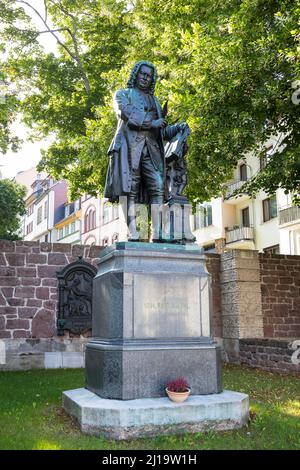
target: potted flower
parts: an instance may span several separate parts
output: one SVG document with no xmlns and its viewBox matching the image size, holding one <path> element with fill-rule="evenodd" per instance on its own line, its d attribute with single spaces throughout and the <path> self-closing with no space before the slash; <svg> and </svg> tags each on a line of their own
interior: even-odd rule
<svg viewBox="0 0 300 470">
<path fill-rule="evenodd" d="M 171 400 L 178 403 L 184 402 L 188 397 L 190 393 L 190 388 L 188 383 L 183 377 L 179 377 L 175 379 L 168 382 L 166 388 L 166 392 L 170 400 Z"/>
</svg>

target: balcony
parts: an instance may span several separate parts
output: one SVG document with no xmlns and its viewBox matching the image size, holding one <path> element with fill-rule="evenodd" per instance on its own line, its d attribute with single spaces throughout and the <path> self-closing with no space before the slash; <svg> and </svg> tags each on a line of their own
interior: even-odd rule
<svg viewBox="0 0 300 470">
<path fill-rule="evenodd" d="M 247 180 L 235 180 L 230 182 L 225 185 L 226 189 L 225 202 L 229 204 L 238 204 L 243 201 L 249 199 L 249 197 L 246 193 L 240 196 L 233 196 L 233 192 L 239 189 L 245 184 Z"/>
<path fill-rule="evenodd" d="M 288 227 L 293 226 L 297 226 L 294 228 L 299 228 L 300 226 L 300 207 L 294 206 L 289 206 L 279 209 L 279 226 L 283 227 L 284 229 L 284 226 Z"/>
<path fill-rule="evenodd" d="M 231 249 L 255 249 L 254 238 L 254 231 L 253 227 L 248 227 L 240 226 L 236 225 L 236 226 L 226 228 L 225 230 L 226 246 Z"/>
</svg>

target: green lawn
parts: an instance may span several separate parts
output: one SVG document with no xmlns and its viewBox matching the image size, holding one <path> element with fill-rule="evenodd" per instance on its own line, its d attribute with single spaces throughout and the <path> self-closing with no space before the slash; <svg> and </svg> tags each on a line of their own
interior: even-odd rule
<svg viewBox="0 0 300 470">
<path fill-rule="evenodd" d="M 246 393 L 250 395 L 251 411 L 251 421 L 248 426 L 236 431 L 199 433 L 191 435 L 164 437 L 158 436 L 152 439 L 139 439 L 128 442 L 109 441 L 102 437 L 93 437 L 82 435 L 77 425 L 62 411 L 61 404 L 62 391 L 81 387 L 84 382 L 84 370 L 44 370 L 21 372 L 0 372 L 0 449 L 104 449 L 108 450 L 119 449 L 169 450 L 178 449 L 300 449 L 300 380 L 296 377 L 282 376 L 235 366 L 224 366 L 223 371 L 224 388 Z"/>
</svg>

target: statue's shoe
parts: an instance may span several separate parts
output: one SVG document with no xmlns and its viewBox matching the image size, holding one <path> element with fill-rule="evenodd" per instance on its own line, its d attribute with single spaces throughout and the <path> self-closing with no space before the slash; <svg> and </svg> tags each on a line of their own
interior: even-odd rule
<svg viewBox="0 0 300 470">
<path fill-rule="evenodd" d="M 129 235 L 128 240 L 130 242 L 139 242 L 140 240 L 140 234 L 138 232 L 134 232 Z"/>
<path fill-rule="evenodd" d="M 184 234 L 183 239 L 188 242 L 194 242 L 196 241 L 196 237 L 191 233 L 192 234 Z"/>
</svg>

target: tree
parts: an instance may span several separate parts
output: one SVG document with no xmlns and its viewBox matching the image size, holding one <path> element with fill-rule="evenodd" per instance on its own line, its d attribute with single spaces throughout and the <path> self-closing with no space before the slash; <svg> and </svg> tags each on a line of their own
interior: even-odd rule
<svg viewBox="0 0 300 470">
<path fill-rule="evenodd" d="M 26 193 L 26 188 L 23 186 L 6 179 L 4 179 L 0 181 L 0 239 L 4 239 L 13 240 L 18 238 L 18 233 L 20 229 L 21 216 L 25 214 L 25 205 L 24 200 Z"/>
<path fill-rule="evenodd" d="M 272 135 L 281 137 L 282 145 L 276 148 L 264 171 L 256 175 L 243 189 L 252 195 L 261 188 L 272 194 L 279 186 L 296 193 L 299 189 L 300 177 L 299 147 L 300 143 L 300 107 L 291 101 L 296 79 L 300 79 L 299 60 L 299 21 L 300 1 L 276 0 L 230 0 L 209 2 L 205 0 L 197 0 L 185 2 L 161 0 L 145 0 L 137 3 L 136 10 L 145 39 L 142 49 L 149 43 L 151 34 L 155 37 L 152 41 L 153 54 L 162 60 L 164 94 L 170 96 L 170 105 L 176 118 L 181 114 L 186 116 L 192 130 L 190 152 L 188 157 L 190 181 L 188 192 L 191 199 L 206 200 L 221 193 L 222 183 L 231 177 L 237 162 L 249 152 L 261 153 L 264 145 Z"/>
<path fill-rule="evenodd" d="M 84 192 L 95 194 L 103 189 L 107 161 L 106 152 L 115 127 L 115 118 L 111 108 L 112 92 L 121 86 L 125 86 L 130 68 L 135 61 L 146 58 L 157 64 L 160 77 L 156 92 L 162 101 L 169 97 L 169 119 L 171 123 L 184 117 L 192 129 L 188 159 L 189 181 L 186 194 L 194 201 L 202 201 L 221 194 L 223 183 L 230 178 L 237 163 L 248 152 L 260 153 L 271 135 L 281 136 L 282 142 L 281 148 L 276 148 L 264 171 L 256 175 L 243 189 L 252 195 L 261 187 L 272 194 L 279 186 L 298 194 L 300 179 L 299 147 L 300 143 L 300 106 L 296 105 L 298 89 L 292 88 L 300 77 L 299 62 L 299 0 L 187 0 L 135 0 L 132 4 L 115 0 L 45 0 L 46 10 L 40 13 L 45 27 L 40 31 L 33 27 L 27 17 L 23 28 L 12 19 L 0 39 L 4 49 L 10 34 L 14 36 L 14 45 L 7 53 L 4 69 L 10 80 L 16 82 L 22 93 L 21 107 L 25 121 L 34 131 L 37 137 L 54 134 L 56 140 L 43 155 L 41 166 L 58 178 L 66 178 L 70 184 L 72 199 Z M 58 43 L 58 55 L 44 54 L 36 40 L 41 33 L 55 35 Z M 16 11 L 29 3 L 21 0 L 0 1 Z M 296 100 L 291 97 L 296 91 Z"/>
<path fill-rule="evenodd" d="M 19 140 L 16 136 L 12 136 L 11 127 L 16 117 L 18 108 L 18 100 L 16 96 L 12 93 L 9 90 L 7 81 L 3 73 L 2 74 L 0 70 L 0 152 L 4 153 L 10 148 L 16 151 L 19 147 Z"/>
<path fill-rule="evenodd" d="M 22 97 L 19 108 L 25 123 L 31 129 L 33 138 L 52 136 L 54 142 L 45 153 L 41 165 L 57 178 L 63 178 L 69 180 L 72 198 L 83 192 L 96 193 L 101 188 L 106 162 L 106 152 L 101 154 L 102 142 L 95 141 L 88 143 L 95 153 L 86 155 L 86 145 L 89 135 L 90 122 L 98 118 L 96 106 L 104 106 L 111 84 L 106 74 L 119 70 L 124 61 L 126 45 L 130 37 L 131 25 L 126 23 L 126 2 L 115 0 L 91 0 L 87 2 L 80 0 L 44 0 L 45 8 L 42 12 L 35 8 L 33 2 L 20 0 L 1 1 L 3 9 L 22 10 L 24 15 L 23 23 L 15 20 L 13 14 L 9 25 L 4 25 L 0 41 L 7 56 L 1 67 L 14 83 Z M 38 42 L 38 37 L 43 34 L 53 35 L 57 41 L 58 54 L 44 52 Z M 42 22 L 42 27 L 37 29 L 23 7 Z M 107 133 L 106 129 L 105 136 L 107 142 Z"/>
<path fill-rule="evenodd" d="M 11 126 L 17 114 L 19 101 L 16 93 L 12 88 L 9 74 L 6 74 L 3 67 L 3 61 L 0 60 L 0 152 L 5 153 L 10 147 L 13 151 L 18 149 L 19 139 L 11 133 Z M 24 11 L 13 11 L 9 8 L 4 6 L 4 2 L 0 0 L 0 16 L 1 20 L 0 25 L 0 34 L 2 34 L 5 28 L 9 28 L 12 22 L 20 20 L 21 21 L 24 16 Z M 4 45 L 0 41 L 0 57 L 5 51 Z"/>
</svg>

